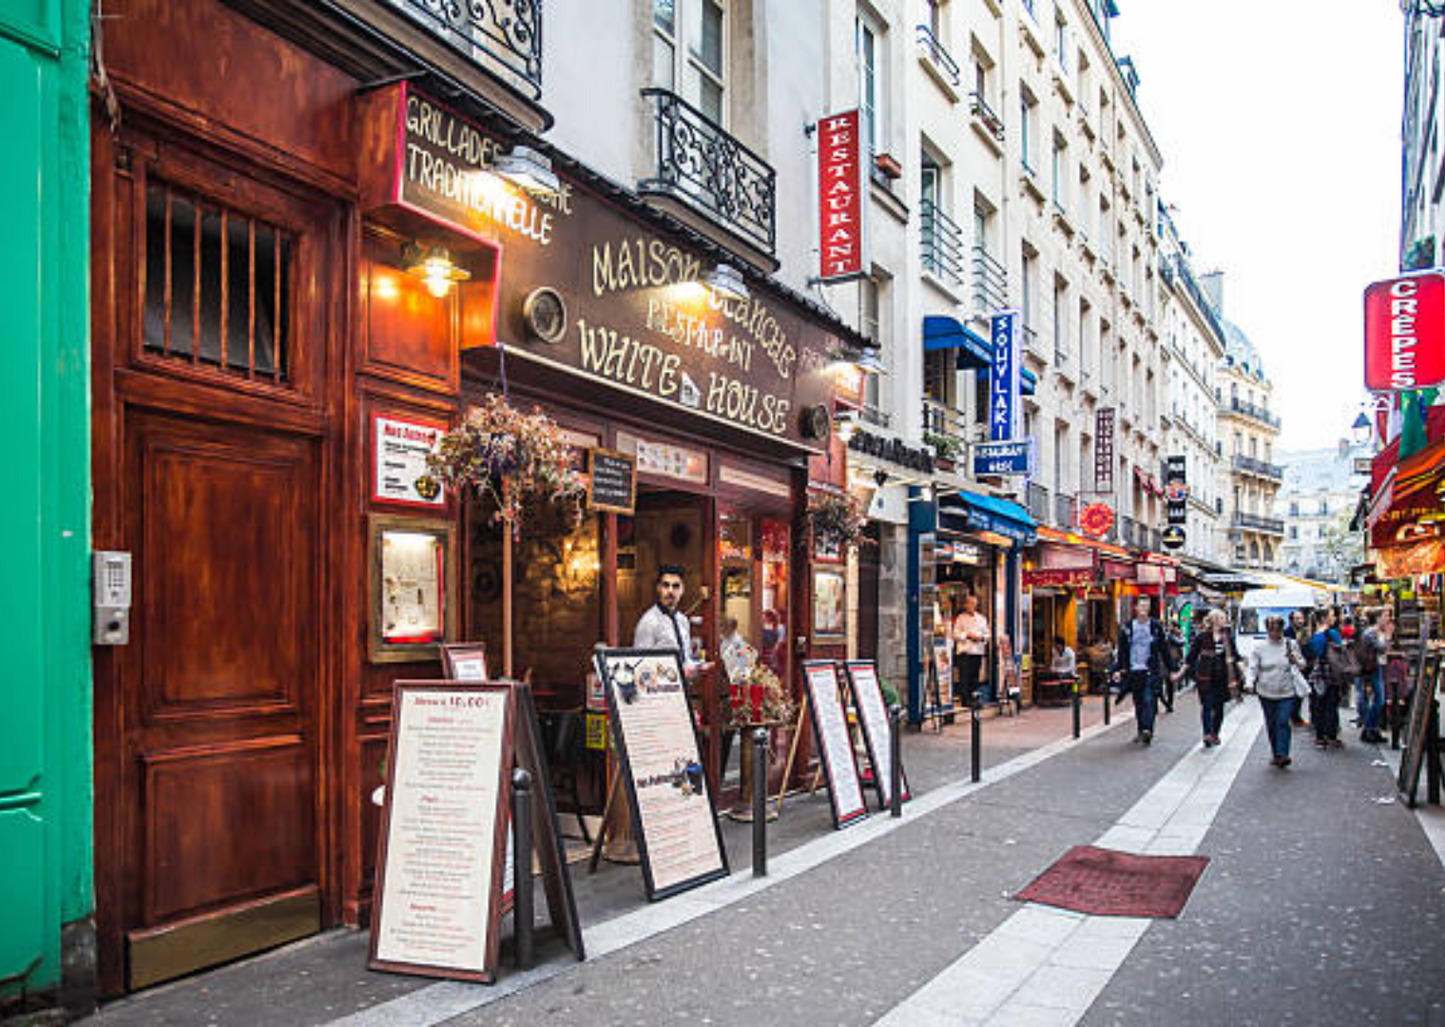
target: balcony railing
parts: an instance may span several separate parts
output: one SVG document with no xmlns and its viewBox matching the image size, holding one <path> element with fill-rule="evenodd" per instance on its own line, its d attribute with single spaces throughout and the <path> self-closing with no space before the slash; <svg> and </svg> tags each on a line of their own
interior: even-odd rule
<svg viewBox="0 0 1445 1027">
<path fill-rule="evenodd" d="M 957 286 L 962 284 L 963 267 L 962 262 L 963 247 L 961 231 L 956 223 L 938 209 L 933 201 L 924 198 L 920 206 L 922 241 L 922 260 L 924 269 L 945 283 Z"/>
<path fill-rule="evenodd" d="M 1237 454 L 1233 459 L 1233 465 L 1236 471 L 1250 473 L 1277 481 L 1282 481 L 1283 475 L 1283 467 L 1251 457 Z"/>
<path fill-rule="evenodd" d="M 975 91 L 970 94 L 970 114 L 979 120 L 997 142 L 1002 142 L 1005 138 L 1005 126 L 1003 120 L 990 106 L 981 93 Z"/>
<path fill-rule="evenodd" d="M 535 100 L 542 95 L 542 4 L 536 0 L 465 0 L 386 0 L 389 5 L 424 26 L 450 46 L 482 66 L 503 71 L 509 84 L 525 89 Z"/>
<path fill-rule="evenodd" d="M 1048 488 L 1030 481 L 1027 486 L 1027 508 L 1030 515 L 1037 521 L 1046 523 L 1050 521 L 1053 511 L 1051 503 L 1051 494 Z"/>
<path fill-rule="evenodd" d="M 965 459 L 972 426 L 961 413 L 943 404 L 930 400 L 923 400 L 924 441 L 933 447 L 936 455 L 939 459 L 961 462 Z"/>
<path fill-rule="evenodd" d="M 992 256 L 984 246 L 976 244 L 973 248 L 973 288 L 975 312 L 982 316 L 988 316 L 1007 307 L 1008 280 L 1006 271 L 1002 264 Z"/>
<path fill-rule="evenodd" d="M 1236 512 L 1232 519 L 1232 525 L 1235 530 L 1248 530 L 1280 536 L 1284 536 L 1284 522 L 1280 519 L 1260 516 L 1252 513 Z"/>
<path fill-rule="evenodd" d="M 1132 517 L 1126 515 L 1118 519 L 1119 540 L 1126 545 L 1145 549 L 1147 540 L 1144 536 L 1143 525 Z"/>
<path fill-rule="evenodd" d="M 917 28 L 919 46 L 923 52 L 945 78 L 956 88 L 960 85 L 961 80 L 960 67 L 938 40 L 928 25 L 920 24 Z"/>
<path fill-rule="evenodd" d="M 770 256 L 775 250 L 776 173 L 770 165 L 692 105 L 670 91 L 657 88 L 642 89 L 642 96 L 653 106 L 655 121 L 655 173 L 639 183 L 639 191 L 674 196 Z"/>
<path fill-rule="evenodd" d="M 1280 419 L 1263 407 L 1247 402 L 1232 398 L 1224 408 L 1228 411 L 1252 418 L 1263 423 L 1276 428 L 1280 426 Z"/>
</svg>

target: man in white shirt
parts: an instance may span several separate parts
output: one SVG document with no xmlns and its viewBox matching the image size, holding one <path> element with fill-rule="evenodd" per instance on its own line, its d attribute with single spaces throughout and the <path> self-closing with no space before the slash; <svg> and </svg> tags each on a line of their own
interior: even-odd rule
<svg viewBox="0 0 1445 1027">
<path fill-rule="evenodd" d="M 978 612 L 978 597 L 970 593 L 964 600 L 963 611 L 958 614 L 953 623 L 953 636 L 955 645 L 959 687 L 959 699 L 970 703 L 978 687 L 989 638 L 989 627 L 987 619 Z M 983 701 L 988 702 L 991 697 L 985 696 Z"/>
<path fill-rule="evenodd" d="M 686 674 L 689 680 L 712 668 L 713 664 L 694 661 L 691 657 L 690 625 L 687 616 L 678 609 L 685 587 L 685 570 L 679 565 L 667 564 L 659 568 L 656 583 L 657 601 L 642 614 L 635 627 L 633 647 L 645 649 L 670 649 L 678 651 Z"/>
</svg>

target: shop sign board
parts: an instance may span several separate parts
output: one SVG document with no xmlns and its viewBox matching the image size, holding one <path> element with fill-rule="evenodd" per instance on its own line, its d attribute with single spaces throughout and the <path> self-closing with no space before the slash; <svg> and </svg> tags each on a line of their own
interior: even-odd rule
<svg viewBox="0 0 1445 1027">
<path fill-rule="evenodd" d="M 429 472 L 427 456 L 433 452 L 447 428 L 444 424 L 414 419 L 372 414 L 372 497 L 373 502 L 435 510 L 446 506 L 445 491 Z"/>
<path fill-rule="evenodd" d="M 468 643 L 445 644 L 441 646 L 442 655 L 443 673 L 446 679 L 473 683 L 480 683 L 488 680 L 487 668 L 484 644 L 479 643 Z"/>
<path fill-rule="evenodd" d="M 597 649 L 596 660 L 604 681 L 610 721 L 633 818 L 648 901 L 663 899 L 728 875 L 729 867 L 718 824 L 715 806 L 697 745 L 681 656 L 675 649 Z"/>
<path fill-rule="evenodd" d="M 832 661 L 806 661 L 803 665 L 807 699 L 820 756 L 828 786 L 835 830 L 860 821 L 867 816 L 866 802 L 863 795 L 853 742 L 842 701 L 836 664 Z"/>
<path fill-rule="evenodd" d="M 1181 548 L 1185 545 L 1187 538 L 1185 529 L 1177 524 L 1169 524 L 1161 534 L 1161 541 L 1164 547 L 1173 550 Z"/>
<path fill-rule="evenodd" d="M 588 468 L 589 472 L 588 505 L 590 509 L 632 515 L 635 508 L 635 492 L 636 486 L 635 459 L 632 455 L 598 447 L 594 447 L 589 450 Z"/>
<path fill-rule="evenodd" d="M 1445 382 L 1445 271 L 1427 270 L 1372 284 L 1365 291 L 1365 385 L 1371 391 L 1404 391 L 1434 386 Z"/>
<path fill-rule="evenodd" d="M 866 276 L 868 264 L 866 253 L 867 179 L 860 129 L 860 111 L 853 109 L 822 119 L 818 126 L 818 188 L 820 281 L 834 283 Z"/>
<path fill-rule="evenodd" d="M 748 297 L 729 297 L 704 285 L 717 260 L 683 244 L 600 188 L 560 173 L 561 191 L 547 198 L 527 193 L 491 170 L 501 144 L 479 127 L 403 82 L 366 96 L 361 152 L 370 155 L 362 191 L 367 215 L 415 231 L 439 223 L 489 253 L 501 270 L 495 285 L 495 335 L 506 343 L 510 354 L 592 380 L 656 404 L 815 453 L 825 452 L 829 433 L 819 434 L 817 410 L 830 408 L 839 340 L 820 318 L 771 290 L 766 280 L 748 279 Z M 527 299 L 539 290 L 548 290 L 549 330 L 542 334 L 527 317 Z"/>
<path fill-rule="evenodd" d="M 1095 582 L 1099 573 L 1092 566 L 1087 568 L 1042 568 L 1023 571 L 1022 582 L 1024 587 L 1085 587 Z"/>
<path fill-rule="evenodd" d="M 1094 439 L 1095 448 L 1094 477 L 1094 492 L 1104 494 L 1111 494 L 1114 490 L 1115 436 L 1115 426 L 1116 410 L 1112 407 L 1102 407 L 1097 410 Z"/>
<path fill-rule="evenodd" d="M 985 475 L 1022 476 L 1030 474 L 1034 464 L 1034 441 L 1031 437 L 1015 441 L 980 443 L 973 446 L 973 472 L 975 476 Z"/>
<path fill-rule="evenodd" d="M 1019 377 L 1020 341 L 1017 329 L 1019 315 L 1017 311 L 1005 310 L 994 314 L 991 319 L 990 342 L 990 440 L 995 442 L 1012 441 L 1015 434 L 1015 422 L 1020 402 L 1020 381 Z"/>
<path fill-rule="evenodd" d="M 892 751 L 887 708 L 875 664 L 871 661 L 850 661 L 844 664 L 869 759 L 880 808 L 888 807 L 891 803 L 892 762 L 896 755 L 901 761 L 901 755 Z M 905 768 L 900 767 L 902 802 L 912 799 Z"/>
<path fill-rule="evenodd" d="M 370 948 L 371 968 L 486 982 L 494 981 L 498 960 L 513 741 L 514 711 L 510 686 L 451 682 L 400 682 L 395 686 L 389 760 Z"/>
</svg>

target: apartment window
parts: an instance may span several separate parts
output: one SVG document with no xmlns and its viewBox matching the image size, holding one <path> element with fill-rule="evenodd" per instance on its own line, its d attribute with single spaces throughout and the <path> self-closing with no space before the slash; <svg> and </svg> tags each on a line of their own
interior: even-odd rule
<svg viewBox="0 0 1445 1027">
<path fill-rule="evenodd" d="M 1069 29 L 1067 23 L 1059 16 L 1055 22 L 1055 55 L 1061 68 L 1067 72 L 1071 66 L 1068 57 L 1069 37 Z"/>
<path fill-rule="evenodd" d="M 1025 329 L 1032 329 L 1034 325 L 1033 311 L 1037 257 L 1025 246 L 1021 259 L 1020 292 L 1020 305 L 1022 320 Z M 1027 341 L 1027 331 L 1025 331 L 1025 341 Z"/>
<path fill-rule="evenodd" d="M 882 310 L 885 281 L 876 271 L 860 282 L 859 299 L 859 323 L 860 333 L 879 347 L 880 355 L 886 364 L 886 349 L 883 334 Z M 863 402 L 865 411 L 874 423 L 887 424 L 887 418 L 882 414 L 881 375 L 865 373 Z"/>
<path fill-rule="evenodd" d="M 857 57 L 859 73 L 861 131 L 870 155 L 879 153 L 882 136 L 879 111 L 882 80 L 879 62 L 882 51 L 880 44 L 881 30 L 870 18 L 860 13 L 855 23 Z"/>
<path fill-rule="evenodd" d="M 725 8 L 721 0 L 654 0 L 653 38 L 654 52 L 654 84 L 677 93 L 718 124 L 724 124 L 725 60 Z"/>
<path fill-rule="evenodd" d="M 941 40 L 943 31 L 942 20 L 942 9 L 944 0 L 926 0 L 926 4 L 929 28 L 935 39 Z"/>
<path fill-rule="evenodd" d="M 1065 454 L 1067 450 L 1068 428 L 1065 422 L 1056 422 L 1054 435 L 1053 470 L 1053 487 L 1056 494 L 1061 496 L 1065 494 Z"/>
<path fill-rule="evenodd" d="M 1052 198 L 1055 205 L 1061 209 L 1066 207 L 1065 191 L 1066 187 L 1065 177 L 1067 165 L 1066 145 L 1062 139 L 1056 136 L 1053 141 L 1052 154 Z"/>
<path fill-rule="evenodd" d="M 1066 360 L 1068 352 L 1067 325 L 1068 317 L 1067 302 L 1068 282 L 1056 276 L 1053 299 L 1053 324 L 1055 363 L 1062 363 Z"/>
<path fill-rule="evenodd" d="M 1036 115 L 1037 101 L 1026 89 L 1020 88 L 1020 139 L 1021 159 L 1023 166 L 1030 174 L 1034 173 L 1034 123 Z"/>
<path fill-rule="evenodd" d="M 1086 376 L 1091 374 L 1094 368 L 1094 348 L 1091 337 L 1092 308 L 1087 300 L 1081 298 L 1079 304 L 1080 348 L 1079 355 L 1081 372 Z"/>
</svg>

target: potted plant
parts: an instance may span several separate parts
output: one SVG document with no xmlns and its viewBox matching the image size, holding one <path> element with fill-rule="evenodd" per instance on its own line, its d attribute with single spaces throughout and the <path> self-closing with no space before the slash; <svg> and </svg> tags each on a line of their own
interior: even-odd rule
<svg viewBox="0 0 1445 1027">
<path fill-rule="evenodd" d="M 807 514 L 808 526 L 811 530 L 816 549 L 834 549 L 840 553 L 862 542 L 867 519 L 856 500 L 852 496 L 827 493 L 816 493 L 810 498 Z"/>
<path fill-rule="evenodd" d="M 933 448 L 937 462 L 943 470 L 953 470 L 958 456 L 962 448 L 959 440 L 951 436 L 938 433 L 926 433 L 924 439 L 925 443 Z"/>
</svg>

